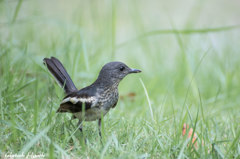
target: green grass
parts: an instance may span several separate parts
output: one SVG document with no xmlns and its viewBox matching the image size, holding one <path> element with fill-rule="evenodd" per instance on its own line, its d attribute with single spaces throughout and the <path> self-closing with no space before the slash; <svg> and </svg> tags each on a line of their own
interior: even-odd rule
<svg viewBox="0 0 240 159">
<path fill-rule="evenodd" d="M 240 12 L 238 2 L 198 1 L 169 2 L 161 1 L 131 1 L 125 2 L 117 0 L 97 1 L 53 1 L 1 0 L 0 5 L 0 135 L 0 155 L 4 158 L 6 154 L 44 154 L 46 158 L 240 158 L 240 97 L 240 57 L 239 52 L 240 30 L 237 16 Z M 95 80 L 101 67 L 107 62 L 116 60 L 125 62 L 128 66 L 143 70 L 141 74 L 131 75 L 122 81 L 119 87 L 121 97 L 116 108 L 112 110 L 103 118 L 103 137 L 101 142 L 98 132 L 97 122 L 83 122 L 84 130 L 82 135 L 77 129 L 77 120 L 71 120 L 71 114 L 55 114 L 64 94 L 42 63 L 42 58 L 54 56 L 61 60 L 78 88 L 83 88 Z M 192 148 L 191 140 L 182 136 L 182 127 L 184 123 L 188 124 L 198 136 L 198 149 Z M 128 98 L 127 93 L 136 93 L 134 99 Z"/>
</svg>

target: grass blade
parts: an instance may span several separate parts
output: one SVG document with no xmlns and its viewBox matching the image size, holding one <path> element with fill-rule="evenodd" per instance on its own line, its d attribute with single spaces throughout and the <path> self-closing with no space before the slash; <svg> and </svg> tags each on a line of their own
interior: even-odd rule
<svg viewBox="0 0 240 159">
<path fill-rule="evenodd" d="M 18 15 L 19 11 L 21 7 L 22 1 L 24 0 L 19 0 L 16 7 L 12 21 L 12 23 L 14 23 Z"/>
<path fill-rule="evenodd" d="M 148 103 L 151 116 L 152 120 L 155 121 L 154 118 L 154 117 L 153 113 L 150 99 L 146 88 L 141 78 L 140 77 L 140 81 L 142 85 L 147 99 Z"/>
<path fill-rule="evenodd" d="M 36 135 L 24 146 L 20 152 L 21 155 L 21 153 L 25 154 L 37 141 L 47 133 L 50 128 L 50 126 L 47 126 L 46 128 L 41 131 Z"/>
</svg>

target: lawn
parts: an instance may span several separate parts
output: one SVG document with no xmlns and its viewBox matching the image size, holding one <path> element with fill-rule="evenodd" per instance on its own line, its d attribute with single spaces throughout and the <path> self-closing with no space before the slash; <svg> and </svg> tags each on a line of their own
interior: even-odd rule
<svg viewBox="0 0 240 159">
<path fill-rule="evenodd" d="M 116 0 L 94 1 L 75 0 L 71 1 L 57 0 L 50 1 L 12 0 L 0 0 L 0 137 L 0 157 L 5 158 L 13 157 L 18 158 L 36 157 L 40 158 L 161 158 L 240 158 L 240 53 L 239 49 L 240 39 L 240 4 L 237 0 L 229 1 L 219 0 L 205 1 L 200 0 L 192 1 L 188 0 L 182 1 L 135 0 L 125 1 Z M 77 120 L 71 120 L 72 116 L 68 113 L 60 114 L 56 112 L 64 95 L 63 91 L 59 86 L 43 64 L 43 57 L 57 57 L 64 65 L 79 89 L 89 85 L 96 79 L 102 66 L 111 61 L 121 61 L 132 67 L 143 71 L 139 74 L 129 75 L 119 85 L 120 98 L 116 107 L 109 112 L 104 118 L 102 128 L 102 140 L 98 134 L 97 121 L 83 123 L 83 135 L 77 128 Z M 183 137 L 183 127 L 186 123 L 186 133 Z M 193 132 L 188 136 L 188 130 Z"/>
</svg>

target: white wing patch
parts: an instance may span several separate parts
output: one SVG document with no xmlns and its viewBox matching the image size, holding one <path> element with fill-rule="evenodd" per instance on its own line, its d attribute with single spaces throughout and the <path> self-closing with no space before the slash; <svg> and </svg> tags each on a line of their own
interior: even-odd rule
<svg viewBox="0 0 240 159">
<path fill-rule="evenodd" d="M 97 100 L 95 97 L 81 98 L 73 97 L 69 97 L 65 99 L 60 103 L 63 104 L 68 102 L 72 102 L 70 103 L 75 104 L 79 102 L 83 103 L 87 103 L 85 102 L 89 103 L 93 103 L 92 106 L 94 106 L 96 104 Z"/>
</svg>

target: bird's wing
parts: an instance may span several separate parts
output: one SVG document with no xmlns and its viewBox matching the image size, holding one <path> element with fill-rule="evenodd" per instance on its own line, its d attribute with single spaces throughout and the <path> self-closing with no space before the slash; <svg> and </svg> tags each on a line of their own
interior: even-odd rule
<svg viewBox="0 0 240 159">
<path fill-rule="evenodd" d="M 80 112 L 87 110 L 95 106 L 98 100 L 97 99 L 95 96 L 92 96 L 85 94 L 77 92 L 71 94 L 66 96 L 61 103 L 59 109 L 58 108 L 57 112 L 69 112 L 73 113 Z"/>
</svg>

